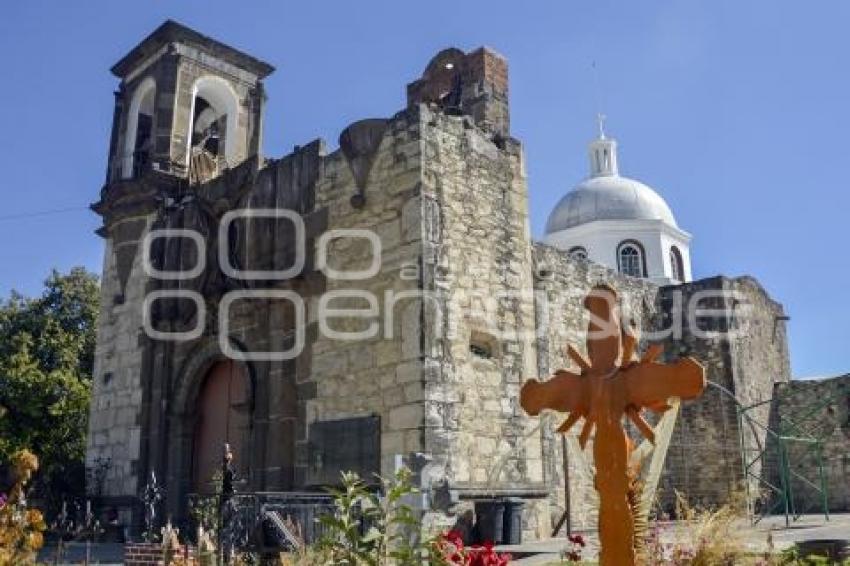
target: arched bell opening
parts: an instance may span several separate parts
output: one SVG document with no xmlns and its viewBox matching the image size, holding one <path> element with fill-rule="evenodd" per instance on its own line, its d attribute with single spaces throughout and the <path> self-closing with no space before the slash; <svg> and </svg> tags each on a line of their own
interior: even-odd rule
<svg viewBox="0 0 850 566">
<path fill-rule="evenodd" d="M 153 78 L 147 77 L 135 88 L 128 110 L 126 127 L 121 159 L 121 177 L 125 179 L 137 177 L 150 164 L 153 140 L 153 130 L 156 86 Z"/>
<path fill-rule="evenodd" d="M 191 180 L 199 182 L 206 181 L 221 172 L 226 167 L 235 165 L 237 161 L 237 150 L 235 139 L 238 121 L 238 103 L 237 96 L 227 82 L 217 77 L 207 76 L 197 80 L 194 86 L 189 135 L 188 162 Z"/>
</svg>

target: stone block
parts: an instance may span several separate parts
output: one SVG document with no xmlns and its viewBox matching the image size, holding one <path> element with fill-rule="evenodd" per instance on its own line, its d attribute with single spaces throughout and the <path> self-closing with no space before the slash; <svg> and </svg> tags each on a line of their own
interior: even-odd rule
<svg viewBox="0 0 850 566">
<path fill-rule="evenodd" d="M 422 361 L 414 360 L 400 363 L 396 366 L 396 379 L 399 384 L 406 384 L 415 381 L 423 380 L 423 366 Z"/>
<path fill-rule="evenodd" d="M 424 423 L 424 410 L 422 404 L 411 404 L 404 405 L 391 409 L 389 413 L 389 429 L 395 431 L 400 431 L 422 427 Z"/>
</svg>

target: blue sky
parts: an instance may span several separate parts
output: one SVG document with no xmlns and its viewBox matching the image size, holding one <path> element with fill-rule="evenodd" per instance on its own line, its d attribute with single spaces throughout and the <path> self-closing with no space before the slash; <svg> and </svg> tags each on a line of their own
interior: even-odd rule
<svg viewBox="0 0 850 566">
<path fill-rule="evenodd" d="M 272 63 L 278 70 L 266 81 L 269 98 L 265 126 L 265 154 L 275 157 L 319 136 L 334 145 L 342 128 L 358 118 L 390 115 L 404 106 L 404 84 L 418 77 L 433 53 L 452 45 L 465 49 L 487 44 L 509 57 L 513 134 L 526 144 L 533 234 L 539 237 L 551 206 L 587 172 L 585 145 L 594 134 L 597 99 L 608 119 L 608 131 L 619 140 L 621 171 L 652 185 L 668 200 L 680 225 L 694 235 L 692 253 L 695 278 L 716 275 L 755 275 L 788 312 L 794 374 L 799 377 L 850 372 L 850 359 L 842 355 L 850 342 L 850 306 L 842 293 L 850 276 L 843 239 L 850 203 L 844 168 L 849 150 L 845 135 L 850 127 L 850 75 L 848 71 L 850 3 L 837 0 L 811 3 L 737 0 L 616 2 L 608 0 L 533 2 L 483 1 L 231 2 L 194 1 L 167 2 L 47 2 L 16 0 L 5 4 L 0 26 L 0 51 L 3 55 L 0 114 L 4 140 L 0 160 L 3 207 L 0 213 L 0 295 L 14 288 L 32 295 L 52 267 L 63 269 L 80 264 L 99 272 L 104 245 L 93 233 L 99 219 L 86 209 L 102 187 L 116 81 L 107 69 L 166 18 L 172 18 Z M 37 217 L 29 213 L 59 209 L 72 210 Z M 598 90 L 591 67 L 594 60 L 598 68 Z"/>
</svg>

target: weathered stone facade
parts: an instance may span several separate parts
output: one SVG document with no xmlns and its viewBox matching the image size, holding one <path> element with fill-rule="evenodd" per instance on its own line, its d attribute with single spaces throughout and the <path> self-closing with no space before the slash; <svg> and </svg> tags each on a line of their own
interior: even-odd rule
<svg viewBox="0 0 850 566">
<path fill-rule="evenodd" d="M 618 289 L 627 315 L 646 333 L 683 320 L 682 331 L 657 335 L 671 355 L 692 355 L 707 365 L 709 378 L 746 404 L 771 397 L 774 383 L 790 380 L 783 312 L 753 280 L 717 277 L 670 288 L 623 276 L 532 241 L 528 221 L 528 191 L 522 144 L 509 136 L 507 61 L 490 49 L 441 51 L 408 89 L 408 106 L 390 118 L 357 121 L 342 132 L 339 149 L 329 153 L 318 139 L 281 158 L 266 160 L 259 156 L 264 77 L 272 67 L 174 23 L 166 23 L 113 69 L 123 79 L 117 100 L 110 163 L 123 156 L 132 88 L 149 75 L 156 80 L 154 154 L 131 173 L 112 167 L 95 210 L 103 216 L 106 243 L 88 460 L 110 459 L 103 501 L 120 509 L 123 521 L 139 524 L 139 492 L 150 470 L 167 486 L 167 512 L 179 520 L 185 516 L 187 495 L 195 490 L 197 436 L 206 377 L 217 363 L 235 355 L 248 380 L 247 398 L 236 407 L 228 398 L 224 411 L 248 415 L 248 427 L 239 430 L 237 461 L 249 492 L 317 489 L 344 468 L 389 475 L 403 460 L 415 467 L 431 522 L 451 523 L 444 515 L 479 500 L 513 496 L 526 502 L 524 529 L 528 537 L 546 537 L 565 506 L 563 453 L 549 417 L 530 419 L 518 407 L 518 390 L 525 378 L 546 375 L 568 363 L 563 348 L 568 342 L 583 348 L 586 317 L 581 300 L 591 286 L 604 281 Z M 708 502 L 721 502 L 742 479 L 735 401 L 711 387 L 702 399 L 685 407 L 662 484 Z M 193 182 L 187 149 L 192 140 L 199 82 L 210 77 L 225 81 L 238 104 L 221 104 L 219 136 L 227 158 L 224 170 L 205 182 Z M 592 479 L 576 454 L 568 454 L 570 508 L 574 524 L 588 524 L 592 514 Z M 714 330 L 741 329 L 739 334 L 706 337 L 694 329 L 677 300 L 687 302 L 701 291 L 735 291 L 739 295 L 705 299 L 724 312 L 704 323 Z M 200 262 L 202 269 L 184 279 L 164 279 L 162 270 L 187 273 Z M 177 341 L 151 335 L 157 332 L 198 332 Z M 266 216 L 229 221 L 240 210 L 266 211 Z M 295 218 L 269 218 L 268 211 L 293 210 Z M 257 359 L 256 353 L 289 351 L 295 355 Z M 285 278 L 269 274 L 295 267 Z M 303 222 L 303 243 L 293 227 Z M 746 318 L 735 310 L 751 308 Z"/>
<path fill-rule="evenodd" d="M 850 417 L 850 374 L 827 379 L 795 381 L 775 385 L 775 402 L 772 407 L 771 424 L 776 430 L 803 431 L 804 437 L 819 438 L 822 442 L 821 454 L 825 485 L 828 496 L 828 507 L 831 512 L 850 512 Z M 817 447 L 807 442 L 787 442 L 788 458 L 795 473 L 818 485 L 820 484 Z M 800 479 L 794 479 L 792 485 L 795 503 L 798 512 L 818 513 L 822 510 L 821 495 Z M 776 486 L 780 480 L 775 465 L 769 477 Z M 769 455 L 775 460 L 775 443 L 768 443 Z M 797 429 L 789 428 L 791 423 L 798 425 Z"/>
<path fill-rule="evenodd" d="M 662 502 L 669 502 L 676 489 L 695 502 L 714 504 L 726 501 L 732 493 L 743 489 L 743 465 L 741 461 L 741 433 L 737 420 L 737 407 L 771 399 L 774 383 L 790 381 L 790 370 L 782 309 L 750 278 L 731 279 L 716 277 L 682 285 L 660 287 L 645 280 L 625 277 L 591 262 L 574 260 L 559 250 L 539 244 L 535 246 L 538 324 L 542 330 L 538 338 L 538 362 L 541 376 L 570 365 L 564 347 L 569 343 L 583 351 L 588 315 L 582 305 L 584 297 L 593 286 L 602 283 L 614 286 L 621 298 L 623 313 L 641 331 L 642 347 L 648 342 L 662 343 L 668 356 L 693 356 L 704 365 L 710 385 L 700 399 L 684 404 L 671 441 L 664 472 L 660 484 Z M 568 449 L 571 518 L 574 525 L 595 525 L 595 498 L 591 468 L 586 460 L 587 456 L 577 452 L 577 443 L 569 442 Z M 563 464 L 562 445 L 548 427 L 544 432 L 548 453 L 555 455 L 549 459 L 551 486 L 559 490 L 554 507 L 563 512 Z M 713 311 L 691 319 L 687 307 L 693 300 L 700 309 Z M 743 437 L 749 442 L 751 432 L 746 430 Z"/>
</svg>

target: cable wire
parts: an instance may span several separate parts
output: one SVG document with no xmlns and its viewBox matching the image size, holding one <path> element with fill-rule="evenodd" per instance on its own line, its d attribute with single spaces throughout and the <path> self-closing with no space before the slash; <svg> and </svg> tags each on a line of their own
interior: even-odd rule
<svg viewBox="0 0 850 566">
<path fill-rule="evenodd" d="M 0 215 L 0 222 L 4 221 L 24 219 L 47 216 L 52 215 L 70 212 L 74 212 L 86 210 L 89 210 L 89 207 L 72 207 L 23 213 L 18 213 L 6 215 Z"/>
</svg>

